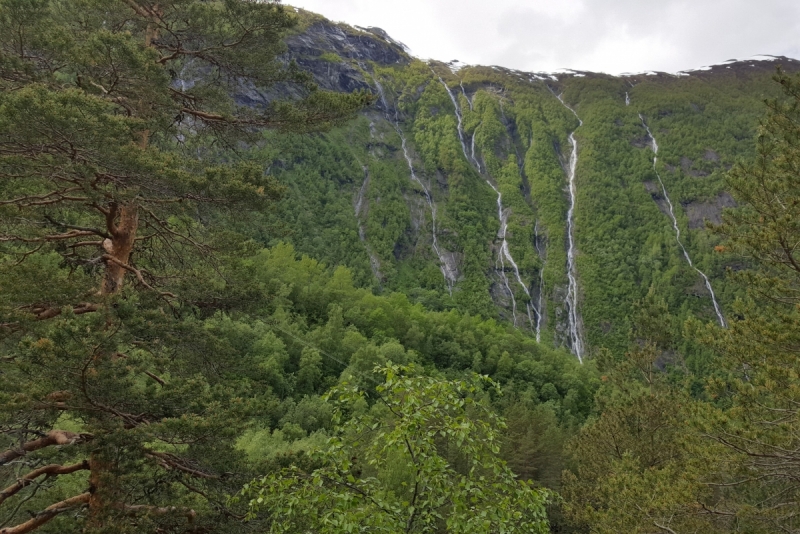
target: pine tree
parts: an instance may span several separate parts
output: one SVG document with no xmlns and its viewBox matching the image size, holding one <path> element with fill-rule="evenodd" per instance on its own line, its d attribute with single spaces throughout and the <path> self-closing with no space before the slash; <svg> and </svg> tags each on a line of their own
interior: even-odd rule
<svg viewBox="0 0 800 534">
<path fill-rule="evenodd" d="M 599 416 L 584 427 L 569 448 L 574 464 L 572 470 L 564 473 L 564 496 L 567 516 L 573 524 L 596 533 L 713 532 L 726 530 L 696 511 L 711 493 L 702 479 L 713 456 L 696 433 L 690 431 L 693 401 L 679 384 L 674 384 L 665 370 L 681 363 L 674 353 L 669 327 L 671 321 L 665 303 L 651 290 L 647 297 L 636 304 L 631 348 L 620 362 L 606 356 L 598 359 L 604 384 L 595 398 Z"/>
<path fill-rule="evenodd" d="M 316 89 L 308 75 L 283 59 L 283 37 L 297 24 L 292 12 L 273 2 L 242 0 L 77 0 L 0 0 L 0 351 L 0 486 L 0 533 L 20 534 L 41 528 L 85 532 L 168 531 L 225 532 L 240 519 L 224 498 L 250 478 L 243 455 L 233 447 L 236 437 L 272 395 L 267 375 L 251 355 L 237 353 L 229 335 L 207 329 L 196 317 L 255 306 L 266 299 L 265 289 L 251 277 L 253 244 L 202 224 L 212 210 L 267 209 L 281 189 L 257 162 L 235 163 L 235 150 L 258 141 L 262 129 L 299 132 L 326 128 L 349 118 L 370 99 L 366 94 L 336 95 Z M 264 105 L 243 106 L 238 95 L 261 94 Z"/>
<path fill-rule="evenodd" d="M 797 468 L 800 463 L 800 440 L 796 430 L 800 420 L 800 383 L 797 364 L 800 353 L 800 192 L 800 80 L 779 70 L 773 79 L 783 88 L 784 98 L 767 101 L 768 113 L 759 130 L 756 161 L 739 163 L 728 175 L 729 188 L 742 206 L 725 214 L 724 224 L 716 230 L 727 238 L 723 247 L 753 268 L 735 274 L 748 291 L 747 299 L 737 303 L 736 316 L 728 331 L 705 330 L 700 333 L 718 355 L 716 363 L 721 372 L 710 384 L 709 391 L 715 399 L 699 419 L 700 431 L 722 446 L 722 467 L 714 479 L 722 498 L 710 513 L 735 518 L 740 527 L 750 532 L 800 532 L 796 516 L 800 513 Z"/>
</svg>

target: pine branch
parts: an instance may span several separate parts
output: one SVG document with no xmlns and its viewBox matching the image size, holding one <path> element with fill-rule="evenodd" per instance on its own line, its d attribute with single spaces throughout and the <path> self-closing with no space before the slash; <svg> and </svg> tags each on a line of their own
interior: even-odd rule
<svg viewBox="0 0 800 534">
<path fill-rule="evenodd" d="M 190 524 L 193 523 L 197 515 L 196 511 L 189 508 L 170 506 L 166 507 L 162 507 L 147 505 L 125 505 L 121 508 L 126 512 L 130 514 L 135 514 L 142 513 L 159 516 L 160 515 L 177 514 L 184 515 Z"/>
</svg>

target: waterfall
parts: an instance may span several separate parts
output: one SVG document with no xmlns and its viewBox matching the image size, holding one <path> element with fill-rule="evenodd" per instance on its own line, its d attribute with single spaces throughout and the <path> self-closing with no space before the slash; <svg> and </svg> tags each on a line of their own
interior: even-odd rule
<svg viewBox="0 0 800 534">
<path fill-rule="evenodd" d="M 629 106 L 630 104 L 630 100 L 628 92 L 626 90 L 625 95 L 625 102 L 626 106 Z"/>
<path fill-rule="evenodd" d="M 377 88 L 384 112 L 388 120 L 393 124 L 395 129 L 401 140 L 402 151 L 410 172 L 410 178 L 422 188 L 425 198 L 431 213 L 432 229 L 432 247 L 440 263 L 440 269 L 447 285 L 450 294 L 452 297 L 452 290 L 457 278 L 456 269 L 450 266 L 440 248 L 438 243 L 437 230 L 436 207 L 429 189 L 416 174 L 413 166 L 413 162 L 409 153 L 406 139 L 399 124 L 397 110 L 395 110 L 394 121 L 389 117 L 389 109 L 382 86 L 374 77 L 370 75 Z"/>
<path fill-rule="evenodd" d="M 479 174 L 482 174 L 482 170 L 479 162 L 475 154 L 475 137 L 477 129 L 482 125 L 482 123 L 477 126 L 476 130 L 473 134 L 471 140 L 471 157 L 476 167 Z"/>
<path fill-rule="evenodd" d="M 580 336 L 580 320 L 578 310 L 577 268 L 575 259 L 576 249 L 574 235 L 574 215 L 576 200 L 576 190 L 575 177 L 578 158 L 578 146 L 573 131 L 569 135 L 569 140 L 572 146 L 572 150 L 569 162 L 569 190 L 570 204 L 567 215 L 568 253 L 568 289 L 567 300 L 569 328 L 573 352 L 582 364 L 583 350 L 583 342 Z M 557 99 L 576 116 L 579 122 L 579 127 L 582 126 L 582 122 L 575 111 L 564 102 L 562 96 L 558 94 Z"/>
<path fill-rule="evenodd" d="M 517 264 L 513 258 L 506 237 L 508 224 L 509 210 L 504 210 L 502 203 L 502 195 L 498 188 L 486 177 L 487 183 L 497 195 L 498 217 L 500 228 L 497 236 L 501 242 L 498 257 L 499 268 L 497 270 L 512 301 L 512 311 L 514 326 L 517 327 L 517 303 L 505 272 L 507 261 L 513 270 L 517 282 L 522 288 L 528 298 L 526 309 L 531 329 L 535 328 L 534 324 L 533 313 L 536 313 L 538 322 L 538 312 L 533 308 L 530 291 L 523 281 Z M 480 163 L 475 156 L 475 136 L 474 132 L 471 141 L 471 158 L 468 154 L 463 132 L 463 119 L 460 107 L 456 98 L 446 82 L 431 69 L 432 73 L 436 76 L 447 92 L 454 107 L 457 123 L 457 132 L 466 161 L 472 161 L 479 174 L 483 175 Z M 461 85 L 462 91 L 464 91 L 463 85 Z"/>
<path fill-rule="evenodd" d="M 463 81 L 460 80 L 459 84 L 461 88 L 462 92 L 469 105 L 470 111 L 473 111 L 473 104 L 472 99 L 470 99 L 466 93 L 465 89 L 463 85 Z"/>
<path fill-rule="evenodd" d="M 540 270 L 540 277 L 538 303 L 536 310 L 536 336 L 537 342 L 540 342 L 541 331 L 543 315 L 544 295 L 544 252 L 540 249 L 539 230 L 539 221 L 537 220 L 534 227 L 534 241 L 536 249 L 542 263 Z"/>
<path fill-rule="evenodd" d="M 459 139 L 465 159 L 470 160 L 470 157 L 468 156 L 463 134 L 463 120 L 460 107 L 454 95 L 447 84 L 440 76 L 436 75 L 435 71 L 431 68 L 432 73 L 436 76 L 447 92 L 454 107 L 457 120 L 457 131 Z"/>
<path fill-rule="evenodd" d="M 704 272 L 694 265 L 688 253 L 681 240 L 681 233 L 677 219 L 674 213 L 674 207 L 669 197 L 664 183 L 657 170 L 657 163 L 658 145 L 654 136 L 645 121 L 643 116 L 639 114 L 640 119 L 652 141 L 651 147 L 654 153 L 653 164 L 653 168 L 660 184 L 665 199 L 667 203 L 670 217 L 672 221 L 677 243 L 682 251 L 683 255 L 690 267 L 694 269 L 703 279 L 706 287 L 709 291 L 716 314 L 720 324 L 724 328 L 727 326 L 709 279 Z"/>
<path fill-rule="evenodd" d="M 380 261 L 373 253 L 366 239 L 366 233 L 361 218 L 365 195 L 369 182 L 369 176 L 368 167 L 362 165 L 365 175 L 365 177 L 356 199 L 355 208 L 355 212 L 358 228 L 359 238 L 364 244 L 370 259 L 370 265 L 374 276 L 380 282 L 383 277 L 380 271 Z"/>
</svg>

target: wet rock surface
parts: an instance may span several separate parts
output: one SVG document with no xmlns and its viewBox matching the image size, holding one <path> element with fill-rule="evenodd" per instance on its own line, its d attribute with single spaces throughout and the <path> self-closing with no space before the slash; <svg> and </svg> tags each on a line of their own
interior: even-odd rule
<svg viewBox="0 0 800 534">
<path fill-rule="evenodd" d="M 642 184 L 662 213 L 667 216 L 670 216 L 669 206 L 666 200 L 663 196 L 662 191 L 659 185 L 652 181 L 646 181 Z"/>
<path fill-rule="evenodd" d="M 288 51 L 286 58 L 297 62 L 300 67 L 313 75 L 316 83 L 323 89 L 342 92 L 350 92 L 360 89 L 372 90 L 372 88 L 357 65 L 360 62 L 374 62 L 382 65 L 405 64 L 410 61 L 401 44 L 394 42 L 380 28 L 371 28 L 360 31 L 350 28 L 345 29 L 328 21 L 313 24 L 302 33 L 287 38 Z"/>
<path fill-rule="evenodd" d="M 359 90 L 375 91 L 362 69 L 368 61 L 383 65 L 406 64 L 410 62 L 410 57 L 404 50 L 401 44 L 394 41 L 378 28 L 371 28 L 366 31 L 336 24 L 326 20 L 314 23 L 300 33 L 287 37 L 286 42 L 288 49 L 281 60 L 285 62 L 295 61 L 300 68 L 313 76 L 314 81 L 321 89 L 338 92 L 349 93 Z M 235 96 L 236 104 L 261 109 L 277 99 L 302 97 L 299 88 L 286 84 L 279 84 L 264 92 L 252 86 L 243 86 Z"/>
</svg>

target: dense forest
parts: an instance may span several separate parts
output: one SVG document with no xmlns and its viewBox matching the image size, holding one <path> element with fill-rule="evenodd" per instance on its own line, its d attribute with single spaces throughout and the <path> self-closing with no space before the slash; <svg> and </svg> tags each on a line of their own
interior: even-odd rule
<svg viewBox="0 0 800 534">
<path fill-rule="evenodd" d="M 800 532 L 798 333 L 800 329 L 800 63 L 791 59 L 734 62 L 699 71 L 620 76 L 578 72 L 547 74 L 419 61 L 378 28 L 354 28 L 276 3 L 241 0 L 0 0 L 0 534 L 167 532 L 723 533 Z"/>
</svg>

